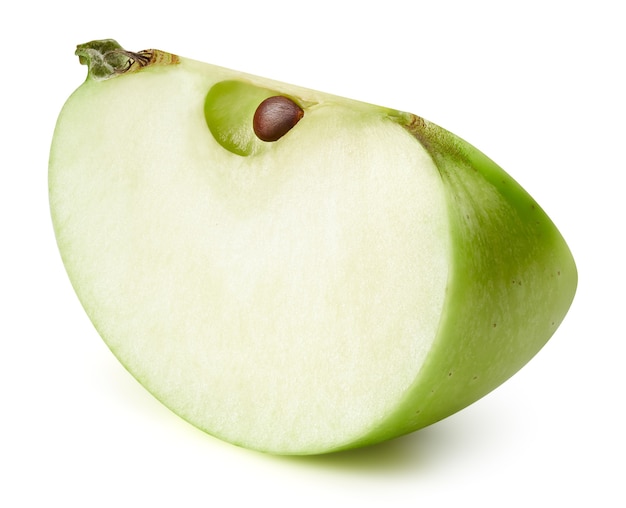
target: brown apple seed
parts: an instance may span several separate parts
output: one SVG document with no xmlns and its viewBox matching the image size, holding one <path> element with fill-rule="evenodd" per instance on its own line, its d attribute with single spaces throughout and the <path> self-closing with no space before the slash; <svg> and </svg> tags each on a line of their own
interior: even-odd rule
<svg viewBox="0 0 626 508">
<path fill-rule="evenodd" d="M 273 96 L 264 100 L 258 107 L 255 112 L 253 120 L 253 128 L 255 133 L 259 139 L 270 142 L 277 141 L 296 125 L 303 116 L 304 112 L 295 102 L 284 96 Z"/>
</svg>

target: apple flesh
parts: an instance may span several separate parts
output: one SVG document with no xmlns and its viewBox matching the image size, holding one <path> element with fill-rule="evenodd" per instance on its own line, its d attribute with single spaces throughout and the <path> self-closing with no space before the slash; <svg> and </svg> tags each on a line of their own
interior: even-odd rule
<svg viewBox="0 0 626 508">
<path fill-rule="evenodd" d="M 277 454 L 315 454 L 372 444 L 422 428 L 462 409 L 504 382 L 534 356 L 553 334 L 571 305 L 577 282 L 576 267 L 566 243 L 542 209 L 510 176 L 468 143 L 420 117 L 225 69 L 154 50 L 131 54 L 109 39 L 78 46 L 77 53 L 89 67 L 88 79 L 67 101 L 58 119 L 50 155 L 49 182 L 51 213 L 61 255 L 79 299 L 107 345 L 131 374 L 165 405 L 198 428 L 236 445 Z M 270 97 L 288 98 L 299 117 L 273 141 L 262 141 L 253 126 L 261 104 Z"/>
</svg>

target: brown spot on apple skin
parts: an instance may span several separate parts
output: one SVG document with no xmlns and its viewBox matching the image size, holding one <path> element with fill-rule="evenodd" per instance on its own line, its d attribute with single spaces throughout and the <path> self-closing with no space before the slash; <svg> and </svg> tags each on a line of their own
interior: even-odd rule
<svg viewBox="0 0 626 508">
<path fill-rule="evenodd" d="M 304 115 L 304 111 L 292 100 L 284 96 L 274 96 L 266 99 L 260 104 L 255 112 L 253 119 L 253 129 L 258 138 L 263 141 L 270 142 L 276 141 L 282 137 L 288 132 L 301 120 Z"/>
</svg>

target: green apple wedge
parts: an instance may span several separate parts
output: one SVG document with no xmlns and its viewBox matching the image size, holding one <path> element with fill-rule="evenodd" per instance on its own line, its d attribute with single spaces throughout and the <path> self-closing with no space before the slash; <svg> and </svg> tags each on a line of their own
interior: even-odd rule
<svg viewBox="0 0 626 508">
<path fill-rule="evenodd" d="M 128 52 L 111 39 L 79 45 L 76 53 L 89 68 L 87 80 L 68 99 L 58 119 L 50 154 L 49 188 L 52 219 L 62 259 L 78 297 L 100 335 L 125 368 L 162 403 L 196 427 L 233 444 L 275 454 L 318 454 L 372 444 L 417 430 L 453 414 L 487 394 L 524 366 L 552 336 L 572 304 L 577 282 L 576 266 L 564 239 L 536 202 L 501 168 L 462 139 L 418 116 L 241 73 L 156 50 Z"/>
</svg>

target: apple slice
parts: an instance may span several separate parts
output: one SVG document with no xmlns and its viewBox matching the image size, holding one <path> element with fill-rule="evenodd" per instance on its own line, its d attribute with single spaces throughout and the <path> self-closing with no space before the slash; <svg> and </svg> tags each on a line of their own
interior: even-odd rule
<svg viewBox="0 0 626 508">
<path fill-rule="evenodd" d="M 371 444 L 430 425 L 479 399 L 515 373 L 541 349 L 563 319 L 575 294 L 577 273 L 570 251 L 550 219 L 514 180 L 467 142 L 417 116 L 252 76 L 154 50 L 131 53 L 110 40 L 79 45 L 77 53 L 89 67 L 88 80 L 67 100 L 58 120 L 50 156 L 49 183 L 53 223 L 64 265 L 84 308 L 108 346 L 130 373 L 171 410 L 202 430 L 237 445 L 278 454 L 316 454 Z"/>
</svg>

